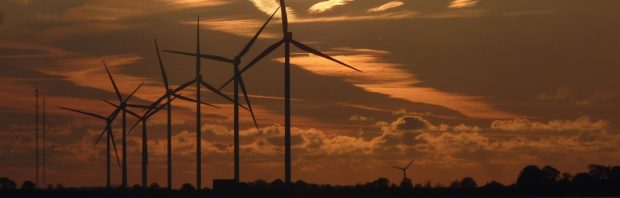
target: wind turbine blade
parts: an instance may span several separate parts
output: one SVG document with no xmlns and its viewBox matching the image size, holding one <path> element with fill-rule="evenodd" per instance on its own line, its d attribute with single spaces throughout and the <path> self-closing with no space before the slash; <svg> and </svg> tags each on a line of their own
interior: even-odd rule
<svg viewBox="0 0 620 198">
<path fill-rule="evenodd" d="M 128 104 L 130 103 L 126 104 L 127 107 L 138 108 L 144 109 L 148 109 L 150 107 L 146 105 L 134 104 Z"/>
<path fill-rule="evenodd" d="M 197 100 L 187 97 L 177 94 L 174 94 L 175 98 L 176 98 L 187 101 L 192 102 L 197 102 Z M 201 104 L 217 108 L 221 108 L 215 105 L 211 104 L 201 101 L 200 102 Z"/>
<path fill-rule="evenodd" d="M 247 54 L 247 53 L 251 48 L 255 42 L 259 37 L 262 32 L 266 27 L 270 21 L 275 15 L 280 8 L 278 7 L 268 19 L 259 30 L 252 39 L 248 42 L 244 48 L 240 53 L 238 56 L 239 58 L 242 57 Z"/>
<path fill-rule="evenodd" d="M 404 169 L 406 170 L 407 169 L 411 166 L 414 161 L 413 159 Z"/>
<path fill-rule="evenodd" d="M 405 170 L 403 168 L 395 166 L 392 166 L 393 168 L 401 170 Z"/>
<path fill-rule="evenodd" d="M 244 95 L 244 97 L 248 106 L 248 108 L 250 112 L 255 126 L 258 132 L 260 129 L 257 123 L 255 115 L 248 95 L 247 92 L 243 79 L 241 76 L 241 74 L 237 74 L 239 78 L 239 83 L 241 88 Z"/>
<path fill-rule="evenodd" d="M 281 46 L 284 42 L 284 40 L 281 40 L 276 43 L 272 45 L 267 48 L 256 57 L 247 65 L 242 69 L 241 69 L 240 73 L 244 73 L 245 71 L 249 69 L 265 57 L 271 53 L 276 49 Z M 235 77 L 231 78 L 227 81 L 221 86 L 220 86 L 219 90 L 221 90 L 226 86 L 231 83 L 234 79 L 234 78 Z"/>
<path fill-rule="evenodd" d="M 217 89 L 216 89 L 204 81 L 200 81 L 202 82 L 200 83 L 208 89 L 215 93 L 215 94 L 220 96 L 226 99 L 231 102 L 234 102 L 234 100 L 228 96 L 222 93 Z M 247 110 L 248 110 L 248 108 L 242 105 L 239 106 L 243 108 Z"/>
<path fill-rule="evenodd" d="M 135 117 L 139 119 L 142 119 L 142 116 L 141 116 L 136 113 L 129 110 L 125 109 L 125 113 L 126 112 Z"/>
<path fill-rule="evenodd" d="M 177 97 L 173 95 L 174 97 L 171 98 L 170 102 L 167 102 L 154 109 L 152 110 L 154 111 L 150 111 L 145 114 L 144 118 L 149 118 L 154 115 L 158 112 L 163 109 L 165 109 L 166 105 L 171 105 L 171 102 L 175 100 Z"/>
<path fill-rule="evenodd" d="M 293 40 L 290 41 L 295 45 L 295 46 L 304 51 L 317 55 L 342 65 L 352 69 L 359 72 L 363 72 L 362 71 L 345 63 L 338 60 L 319 51 L 312 48 L 297 41 Z"/>
<path fill-rule="evenodd" d="M 98 118 L 105 120 L 106 120 L 106 118 L 100 115 L 92 113 L 82 111 L 74 109 L 62 107 L 60 106 L 57 107 L 59 108 L 70 111 L 86 115 L 93 117 Z"/>
<path fill-rule="evenodd" d="M 130 98 L 131 100 L 131 97 L 144 85 L 143 81 L 142 83 L 138 85 L 139 86 L 135 88 L 137 89 L 133 89 L 135 90 L 126 98 L 124 102 L 127 102 Z"/>
<path fill-rule="evenodd" d="M 170 90 L 169 89 L 169 84 L 168 80 L 163 63 L 162 59 L 161 58 L 160 52 L 157 41 L 158 40 L 154 39 L 155 46 L 159 63 L 163 78 L 164 84 L 166 91 Z"/>
<path fill-rule="evenodd" d="M 114 107 L 119 108 L 121 108 L 117 105 L 112 103 L 111 102 L 104 99 L 103 100 L 104 102 Z"/>
<path fill-rule="evenodd" d="M 121 167 L 121 166 L 120 162 L 117 148 L 115 143 L 115 139 L 113 133 L 110 133 L 111 138 L 113 146 L 115 153 L 116 158 L 118 166 L 119 166 L 120 169 Z"/>
<path fill-rule="evenodd" d="M 186 88 L 196 82 L 195 79 L 190 81 L 189 81 L 181 85 L 175 89 L 174 88 L 173 93 L 179 92 L 180 91 Z M 162 97 L 162 101 L 164 98 L 166 97 Z"/>
<path fill-rule="evenodd" d="M 228 63 L 234 63 L 234 61 L 227 58 L 215 55 L 202 54 L 198 54 L 199 57 L 216 61 Z M 162 50 L 165 52 L 178 54 L 190 56 L 196 57 L 197 54 L 195 53 L 183 52 L 171 50 Z"/>
<path fill-rule="evenodd" d="M 118 108 L 116 109 L 115 110 L 115 111 L 110 114 L 110 116 L 105 120 L 110 120 L 111 123 L 116 117 L 120 111 L 122 109 Z M 96 144 L 100 141 L 103 135 L 103 131 L 96 140 L 95 143 Z"/>
<path fill-rule="evenodd" d="M 213 87 L 207 83 L 203 80 L 202 79 L 200 83 L 208 89 L 214 93 L 228 100 L 229 101 L 233 102 L 233 99 L 219 91 L 219 90 Z"/>
<path fill-rule="evenodd" d="M 106 126 L 104 129 L 99 135 L 95 142 L 95 145 L 98 144 L 98 143 L 103 136 L 107 131 L 107 129 L 111 126 Z"/>
<path fill-rule="evenodd" d="M 130 133 L 143 121 L 139 120 L 133 125 L 132 126 L 131 128 L 130 128 L 128 133 Z"/>
<path fill-rule="evenodd" d="M 123 100 L 120 92 L 112 76 L 110 71 L 109 70 L 105 61 L 106 60 L 102 60 L 103 63 L 107 73 L 112 83 L 116 94 L 118 99 L 122 102 Z"/>
<path fill-rule="evenodd" d="M 288 32 L 288 17 L 287 15 L 285 2 L 284 0 L 280 0 L 281 15 L 283 31 L 283 32 L 285 36 Z"/>
</svg>

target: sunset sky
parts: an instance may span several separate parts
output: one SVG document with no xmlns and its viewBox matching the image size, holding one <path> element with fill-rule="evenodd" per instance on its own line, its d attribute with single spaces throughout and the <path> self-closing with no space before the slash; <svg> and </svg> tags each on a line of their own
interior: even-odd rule
<svg viewBox="0 0 620 198">
<path fill-rule="evenodd" d="M 343 184 L 364 183 L 383 176 L 397 183 L 403 174 L 390 166 L 402 166 L 415 159 L 408 174 L 415 183 L 447 183 L 470 175 L 480 183 L 495 180 L 511 185 L 525 164 L 550 165 L 569 172 L 583 171 L 591 163 L 614 165 L 620 163 L 620 38 L 619 0 L 288 0 L 291 30 L 296 39 L 364 71 L 360 73 L 296 49 L 292 59 L 293 179 L 314 183 Z M 107 62 L 123 94 L 127 94 L 143 81 L 145 85 L 136 95 L 132 103 L 148 104 L 165 93 L 153 43 L 156 37 L 161 49 L 191 51 L 195 49 L 196 16 L 201 18 L 201 45 L 203 52 L 233 58 L 275 9 L 279 6 L 276 0 L 0 0 L 0 170 L 0 174 L 21 182 L 34 179 L 34 94 L 37 87 L 48 102 L 48 183 L 62 183 L 66 186 L 101 186 L 105 184 L 105 144 L 93 144 L 105 124 L 101 121 L 62 110 L 55 106 L 64 106 L 107 115 L 114 110 L 100 99 L 116 100 L 101 60 Z M 265 60 L 243 74 L 263 133 L 254 129 L 248 112 L 242 110 L 241 153 L 241 181 L 282 179 L 284 173 L 283 104 L 283 47 Z M 203 107 L 203 182 L 210 187 L 212 179 L 233 178 L 232 104 L 205 90 L 206 101 L 223 108 Z M 195 104 L 178 101 L 173 108 L 173 161 L 174 187 L 195 182 Z M 165 185 L 166 156 L 165 117 L 162 113 L 149 121 L 149 180 Z M 171 83 L 175 86 L 193 79 L 195 60 L 191 57 L 162 53 Z M 277 14 L 254 47 L 243 60 L 244 64 L 282 37 L 280 18 Z M 129 183 L 140 183 L 140 132 L 131 132 L 128 141 Z M 204 60 L 202 70 L 207 82 L 218 87 L 233 75 L 231 65 Z M 113 183 L 120 184 L 120 169 L 113 163 Z M 120 137 L 120 122 L 114 122 L 115 137 Z M 193 88 L 182 93 L 193 98 Z M 223 92 L 231 94 L 232 85 Z"/>
</svg>

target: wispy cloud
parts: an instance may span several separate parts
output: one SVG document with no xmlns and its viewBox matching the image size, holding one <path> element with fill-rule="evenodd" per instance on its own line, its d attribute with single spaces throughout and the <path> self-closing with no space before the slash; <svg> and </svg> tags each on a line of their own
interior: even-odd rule
<svg viewBox="0 0 620 198">
<path fill-rule="evenodd" d="M 299 18 L 296 20 L 290 22 L 292 23 L 306 23 L 329 22 L 353 21 L 383 20 L 400 19 L 412 18 L 417 14 L 411 11 L 404 11 L 400 12 L 390 12 L 381 14 L 365 15 L 351 15 L 353 16 L 345 15 L 335 16 L 317 17 Z"/>
<path fill-rule="evenodd" d="M 22 42 L 6 41 L 0 40 L 0 50 L 3 50 L 6 54 L 0 55 L 0 59 L 10 59 L 23 58 L 41 58 L 64 57 L 74 55 L 76 55 L 76 53 L 71 52 L 57 48 L 52 47 L 38 44 L 34 43 L 26 43 Z"/>
<path fill-rule="evenodd" d="M 201 20 L 201 26 L 205 27 L 212 30 L 228 33 L 239 36 L 248 37 L 253 37 L 258 29 L 259 29 L 264 22 L 258 20 L 252 19 L 244 19 L 222 18 L 214 18 L 216 19 Z M 279 36 L 277 35 L 266 31 L 261 34 L 261 38 L 276 38 Z M 181 23 L 191 25 L 195 25 L 195 21 L 186 21 Z"/>
<path fill-rule="evenodd" d="M 451 2 L 448 7 L 451 8 L 465 8 L 474 6 L 480 1 L 476 0 L 455 0 Z"/>
<path fill-rule="evenodd" d="M 367 11 L 368 12 L 381 12 L 389 10 L 395 8 L 400 7 L 404 5 L 404 2 L 400 1 L 391 1 L 389 2 L 384 4 L 377 7 L 372 8 Z"/>
<path fill-rule="evenodd" d="M 279 5 L 278 1 L 274 0 L 250 0 L 258 9 L 268 15 L 270 15 L 277 9 L 278 9 L 280 5 Z M 295 10 L 287 6 L 286 11 L 287 9 L 287 13 L 289 20 L 295 20 L 296 18 Z M 279 12 L 273 17 L 277 18 L 281 18 L 281 13 Z"/>
<path fill-rule="evenodd" d="M 469 117 L 489 119 L 513 118 L 518 116 L 511 113 L 498 110 L 488 103 L 482 97 L 462 95 L 458 94 L 445 92 L 434 88 L 417 86 L 420 82 L 414 74 L 402 69 L 403 65 L 384 61 L 383 58 L 391 53 L 383 50 L 341 48 L 331 53 L 336 58 L 352 65 L 365 72 L 363 73 L 357 73 L 320 57 L 308 54 L 293 57 L 292 63 L 299 66 L 308 71 L 321 75 L 339 77 L 369 92 L 385 94 L 391 97 L 416 102 L 442 106 L 459 112 Z M 279 58 L 278 61 L 283 62 Z"/>
<path fill-rule="evenodd" d="M 327 0 L 315 4 L 308 9 L 309 12 L 312 13 L 322 13 L 330 10 L 337 6 L 340 6 L 345 5 L 351 2 L 353 2 L 353 0 Z"/>
</svg>

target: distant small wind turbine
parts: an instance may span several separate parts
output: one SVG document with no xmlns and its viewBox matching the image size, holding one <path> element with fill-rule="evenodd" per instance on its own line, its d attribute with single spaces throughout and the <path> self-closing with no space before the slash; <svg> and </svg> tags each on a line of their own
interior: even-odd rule
<svg viewBox="0 0 620 198">
<path fill-rule="evenodd" d="M 412 164 L 414 160 L 412 160 L 408 165 L 403 168 L 402 167 L 392 166 L 393 168 L 398 169 L 402 171 L 403 171 L 403 181 L 407 179 L 408 179 L 407 176 L 406 172 L 407 172 L 408 169 Z"/>
<path fill-rule="evenodd" d="M 321 52 L 293 39 L 293 33 L 288 30 L 289 25 L 285 2 L 284 0 L 279 0 L 280 3 L 283 35 L 283 39 L 270 46 L 261 53 L 239 72 L 242 73 L 246 71 L 265 57 L 284 44 L 284 53 L 285 57 L 284 68 L 284 77 L 285 81 L 284 85 L 285 93 L 285 131 L 284 135 L 285 143 L 285 184 L 291 184 L 291 109 L 291 93 L 290 60 L 291 55 L 290 50 L 290 44 L 294 45 L 298 48 L 309 53 L 316 55 L 354 70 L 360 72 L 360 70 Z M 235 79 L 231 78 L 219 88 L 221 89 Z"/>
<path fill-rule="evenodd" d="M 116 146 L 115 141 L 114 134 L 113 136 L 112 130 L 111 123 L 112 125 L 113 118 L 117 114 L 118 110 L 116 110 L 107 117 L 102 116 L 97 114 L 69 108 L 58 106 L 59 108 L 77 113 L 100 119 L 100 120 L 104 120 L 106 124 L 104 131 L 107 135 L 106 146 L 106 186 L 107 188 L 111 188 L 110 163 L 110 143 L 111 141 L 115 152 L 117 161 L 119 168 L 121 168 L 121 163 L 120 165 L 119 157 Z"/>
</svg>

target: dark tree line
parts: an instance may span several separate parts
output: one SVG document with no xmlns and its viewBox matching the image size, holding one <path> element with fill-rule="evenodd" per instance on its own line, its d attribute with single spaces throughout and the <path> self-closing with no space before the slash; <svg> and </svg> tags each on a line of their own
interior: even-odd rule
<svg viewBox="0 0 620 198">
<path fill-rule="evenodd" d="M 245 197 L 249 196 L 256 197 L 285 197 L 294 195 L 298 197 L 398 197 L 421 196 L 431 197 L 462 196 L 595 196 L 620 196 L 620 166 L 589 165 L 587 171 L 574 174 L 562 172 L 551 166 L 540 167 L 532 165 L 523 168 L 516 179 L 514 184 L 506 185 L 493 181 L 480 186 L 472 177 L 466 177 L 452 182 L 447 186 L 439 184 L 432 185 L 430 181 L 423 184 L 414 184 L 409 178 L 399 182 L 391 182 L 386 178 L 379 178 L 375 181 L 354 185 L 330 185 L 310 184 L 303 181 L 298 181 L 289 186 L 279 179 L 269 182 L 262 180 L 237 184 L 233 187 L 218 189 L 202 189 L 198 191 L 190 184 L 183 184 L 180 189 L 169 191 L 161 188 L 159 184 L 154 183 L 144 189 L 139 185 L 135 185 L 128 189 L 119 189 L 109 190 L 102 188 L 65 188 L 59 184 L 55 188 L 49 187 L 45 190 L 37 189 L 32 181 L 26 181 L 18 188 L 15 182 L 5 177 L 0 177 L 0 197 L 7 193 L 31 193 L 28 195 L 45 195 L 54 194 L 58 197 L 131 197 L 145 194 L 151 197 L 169 197 L 173 196 L 194 197 L 212 196 L 219 197 L 228 197 L 232 196 Z"/>
</svg>

